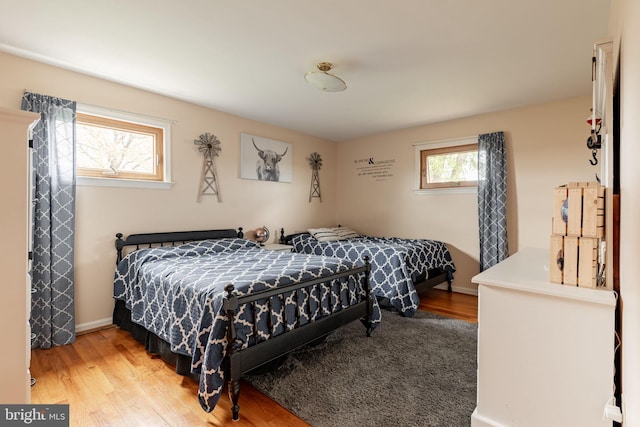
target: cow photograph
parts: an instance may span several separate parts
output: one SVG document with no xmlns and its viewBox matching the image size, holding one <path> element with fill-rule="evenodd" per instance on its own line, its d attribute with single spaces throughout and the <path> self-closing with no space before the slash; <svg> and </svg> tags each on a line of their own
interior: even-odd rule
<svg viewBox="0 0 640 427">
<path fill-rule="evenodd" d="M 284 142 L 242 133 L 241 136 L 241 178 L 278 182 L 292 182 L 292 148 L 290 144 Z"/>
</svg>

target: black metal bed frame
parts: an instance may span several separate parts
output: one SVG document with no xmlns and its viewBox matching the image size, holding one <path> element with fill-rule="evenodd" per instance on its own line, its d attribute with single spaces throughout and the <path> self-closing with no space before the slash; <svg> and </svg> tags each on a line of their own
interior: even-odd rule
<svg viewBox="0 0 640 427">
<path fill-rule="evenodd" d="M 371 267 L 367 256 L 364 260 L 364 265 L 339 273 L 300 282 L 243 296 L 237 296 L 233 284 L 226 285 L 223 306 L 228 318 L 227 338 L 228 344 L 224 365 L 229 395 L 232 405 L 232 414 L 234 422 L 239 419 L 239 409 L 240 379 L 243 374 L 277 359 L 294 350 L 324 337 L 337 328 L 358 319 L 363 319 L 368 337 L 372 331 L 371 317 L 373 308 L 373 302 L 369 284 Z M 340 309 L 320 319 L 306 324 L 249 347 L 242 349 L 242 343 L 238 342 L 234 321 L 236 311 L 242 304 L 250 304 L 258 300 L 274 298 L 302 289 L 310 289 L 320 284 L 352 275 L 357 280 L 358 275 L 362 276 L 361 286 L 365 289 L 365 297 L 357 303 L 346 308 Z M 142 247 L 171 246 L 197 240 L 214 239 L 243 236 L 241 227 L 238 231 L 231 229 L 178 232 L 133 234 L 124 239 L 122 233 L 117 233 L 115 242 L 118 263 L 122 260 L 124 248 L 132 245 L 138 250 Z"/>
<path fill-rule="evenodd" d="M 192 241 L 211 239 L 232 238 L 236 237 L 243 238 L 243 228 L 239 226 L 238 230 L 232 229 L 203 230 L 197 231 L 166 232 L 154 233 L 141 233 L 128 235 L 126 239 L 122 240 L 123 234 L 117 232 L 116 237 L 115 245 L 117 252 L 116 265 L 122 260 L 124 253 L 124 248 L 128 246 L 135 246 L 137 251 L 141 247 L 150 248 L 156 246 L 174 246 L 177 244 L 183 244 Z"/>
<path fill-rule="evenodd" d="M 428 271 L 426 278 L 417 280 L 414 284 L 416 291 L 419 295 L 436 286 L 445 282 L 447 282 L 447 290 L 450 294 L 452 291 L 452 281 L 450 278 L 449 273 L 439 268 Z"/>
</svg>

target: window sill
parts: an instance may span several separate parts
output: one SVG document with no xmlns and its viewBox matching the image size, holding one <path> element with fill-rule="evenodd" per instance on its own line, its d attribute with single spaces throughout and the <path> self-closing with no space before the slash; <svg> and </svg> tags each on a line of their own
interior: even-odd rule
<svg viewBox="0 0 640 427">
<path fill-rule="evenodd" d="M 85 177 L 76 177 L 76 185 L 81 186 L 111 187 L 126 188 L 135 188 L 152 189 L 167 190 L 172 188 L 173 182 L 164 182 L 150 181 L 126 179 L 115 179 L 105 178 Z"/>
<path fill-rule="evenodd" d="M 453 188 L 444 188 L 422 189 L 417 189 L 413 192 L 418 195 L 435 194 L 477 194 L 477 187 L 457 187 Z"/>
</svg>

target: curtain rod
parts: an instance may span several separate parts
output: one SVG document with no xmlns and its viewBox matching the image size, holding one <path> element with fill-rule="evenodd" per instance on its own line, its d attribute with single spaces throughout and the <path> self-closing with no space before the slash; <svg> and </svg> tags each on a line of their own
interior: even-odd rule
<svg viewBox="0 0 640 427">
<path fill-rule="evenodd" d="M 76 101 L 76 105 L 90 109 L 94 109 L 112 112 L 113 113 L 126 115 L 138 117 L 172 124 L 176 124 L 179 122 L 176 120 L 170 119 L 149 115 L 116 109 L 114 108 L 100 106 L 79 102 Z M 40 92 L 31 90 L 29 89 L 25 89 L 24 92 L 28 92 L 36 94 L 40 94 Z M 45 95 L 55 97 L 60 97 L 54 95 L 42 94 Z"/>
</svg>

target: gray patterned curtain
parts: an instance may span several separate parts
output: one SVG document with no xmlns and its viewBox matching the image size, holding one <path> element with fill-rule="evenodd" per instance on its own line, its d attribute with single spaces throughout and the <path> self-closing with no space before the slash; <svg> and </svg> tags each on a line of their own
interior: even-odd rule
<svg viewBox="0 0 640 427">
<path fill-rule="evenodd" d="M 508 257 L 506 208 L 507 172 L 505 142 L 503 132 L 492 133 L 479 135 L 478 140 L 478 203 L 480 250 L 480 271 L 483 271 Z"/>
<path fill-rule="evenodd" d="M 31 328 L 35 337 L 32 341 L 32 347 L 49 348 L 53 346 L 69 344 L 75 341 L 74 284 L 75 174 L 75 126 L 76 102 L 48 96 L 25 92 L 22 101 L 22 110 L 40 113 L 41 119 L 34 129 L 33 136 L 34 151 L 33 170 L 33 240 Z"/>
</svg>

